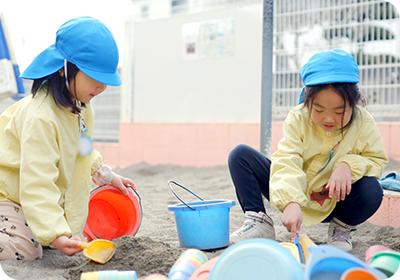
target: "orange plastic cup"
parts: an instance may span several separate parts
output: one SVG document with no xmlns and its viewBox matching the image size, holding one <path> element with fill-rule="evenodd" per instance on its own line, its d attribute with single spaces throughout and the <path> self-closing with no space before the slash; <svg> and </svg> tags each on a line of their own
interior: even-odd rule
<svg viewBox="0 0 400 280">
<path fill-rule="evenodd" d="M 380 280 L 380 279 L 376 274 L 371 271 L 364 268 L 359 267 L 355 267 L 347 270 L 343 273 L 340 279 L 341 280 Z"/>
</svg>

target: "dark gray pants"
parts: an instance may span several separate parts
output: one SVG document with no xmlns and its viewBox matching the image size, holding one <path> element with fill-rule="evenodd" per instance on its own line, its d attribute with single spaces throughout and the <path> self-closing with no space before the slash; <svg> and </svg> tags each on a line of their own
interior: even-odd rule
<svg viewBox="0 0 400 280">
<path fill-rule="evenodd" d="M 232 180 L 236 190 L 236 194 L 243 211 L 253 211 L 257 212 L 265 210 L 261 194 L 269 201 L 269 182 L 271 161 L 264 155 L 255 149 L 246 145 L 239 145 L 230 152 L 228 163 Z M 363 177 L 352 185 L 352 189 L 349 195 L 346 195 L 345 200 L 338 202 L 334 210 L 323 222 L 329 222 L 335 217 L 341 221 L 349 225 L 357 225 L 363 223 L 375 213 L 381 204 L 383 196 L 383 190 L 377 179 L 373 177 Z"/>
</svg>

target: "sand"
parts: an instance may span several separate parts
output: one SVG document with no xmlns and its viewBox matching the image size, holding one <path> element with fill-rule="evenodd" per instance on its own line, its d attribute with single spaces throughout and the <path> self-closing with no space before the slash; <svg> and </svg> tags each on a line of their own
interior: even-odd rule
<svg viewBox="0 0 400 280">
<path fill-rule="evenodd" d="M 236 200 L 236 205 L 231 208 L 230 217 L 230 231 L 232 232 L 241 226 L 243 221 L 243 212 L 238 204 L 227 166 L 218 166 L 207 168 L 197 168 L 166 165 L 152 166 L 145 164 L 139 164 L 127 168 L 114 170 L 119 174 L 132 178 L 135 182 L 140 196 L 143 210 L 142 217 L 142 223 L 135 237 L 125 236 L 114 240 L 117 249 L 115 254 L 111 260 L 103 265 L 95 263 L 87 259 L 80 253 L 68 258 L 57 250 L 46 248 L 42 259 L 34 261 L 2 261 L 1 266 L 4 272 L 13 279 L 79 279 L 82 272 L 105 270 L 135 270 L 140 280 L 153 273 L 168 275 L 169 270 L 177 259 L 187 248 L 180 248 L 175 222 L 175 213 L 168 211 L 168 206 L 180 203 L 169 188 L 167 181 L 173 180 L 183 185 L 194 192 L 205 200 L 223 199 Z M 365 251 L 371 246 L 377 244 L 384 245 L 395 251 L 400 251 L 400 230 L 387 226 L 382 227 L 366 222 L 359 226 L 357 231 L 353 238 L 353 249 L 350 253 L 364 261 L 365 257 Z M 274 220 L 278 242 L 290 242 L 290 235 L 280 221 L 281 213 L 275 209 L 271 209 L 267 205 L 267 211 Z M 311 240 L 318 244 L 325 243 L 328 224 L 321 224 L 316 226 L 302 228 L 302 233 L 307 234 Z M 392 171 L 400 172 L 400 162 L 390 160 L 389 164 L 384 171 L 384 175 Z M 173 188 L 184 201 L 196 201 L 195 197 L 179 188 Z M 206 251 L 205 254 L 210 258 L 220 255 L 226 249 Z"/>
</svg>

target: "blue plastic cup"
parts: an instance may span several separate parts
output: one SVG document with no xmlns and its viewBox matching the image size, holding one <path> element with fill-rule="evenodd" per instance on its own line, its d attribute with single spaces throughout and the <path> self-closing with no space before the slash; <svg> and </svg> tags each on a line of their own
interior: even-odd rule
<svg viewBox="0 0 400 280">
<path fill-rule="evenodd" d="M 117 280 L 137 280 L 137 273 L 134 271 L 119 271 L 117 276 Z"/>
<path fill-rule="evenodd" d="M 192 274 L 199 268 L 187 262 L 180 262 L 172 266 L 168 275 L 168 279 L 171 280 L 189 280 Z"/>
</svg>

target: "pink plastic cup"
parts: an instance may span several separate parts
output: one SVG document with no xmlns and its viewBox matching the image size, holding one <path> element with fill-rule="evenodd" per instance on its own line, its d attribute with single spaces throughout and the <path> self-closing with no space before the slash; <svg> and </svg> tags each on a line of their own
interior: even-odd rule
<svg viewBox="0 0 400 280">
<path fill-rule="evenodd" d="M 382 251 L 388 251 L 392 250 L 386 247 L 387 246 L 379 245 L 372 245 L 374 246 L 370 246 L 366 251 L 365 256 L 365 262 L 368 264 L 370 264 L 371 259 L 378 253 Z"/>
</svg>

